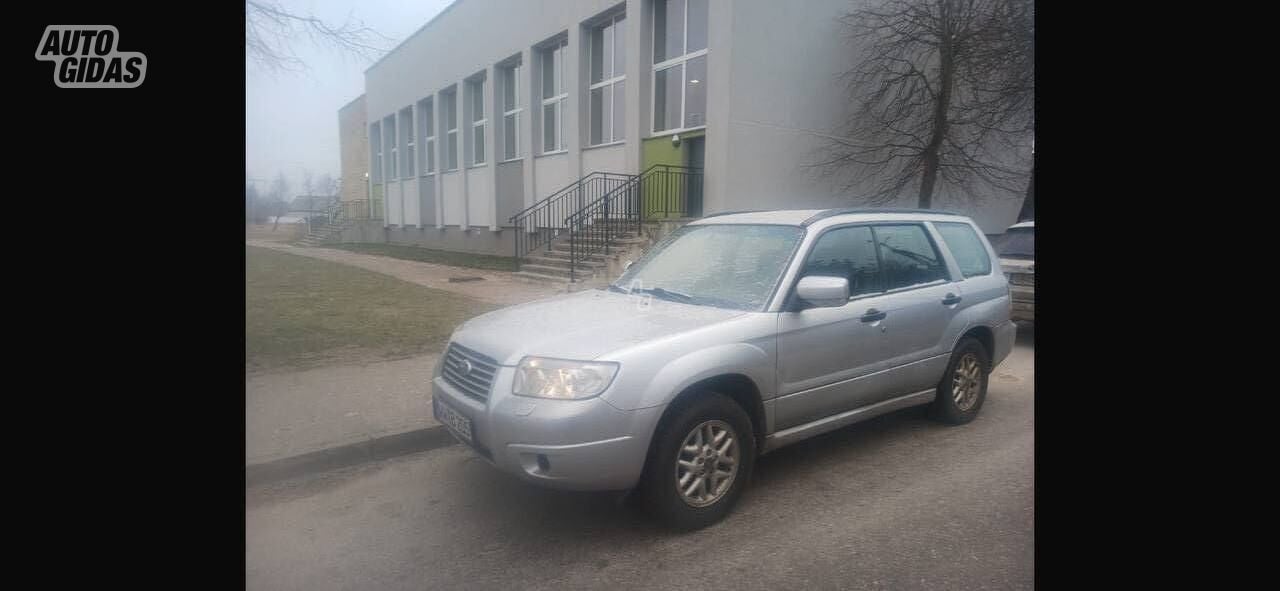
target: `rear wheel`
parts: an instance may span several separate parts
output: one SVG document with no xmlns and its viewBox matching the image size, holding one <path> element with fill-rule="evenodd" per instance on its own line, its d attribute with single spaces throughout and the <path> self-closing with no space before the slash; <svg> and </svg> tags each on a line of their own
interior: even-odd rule
<svg viewBox="0 0 1280 591">
<path fill-rule="evenodd" d="M 963 424 L 972 421 L 977 415 L 985 399 L 990 368 L 990 355 L 979 341 L 971 338 L 964 338 L 956 346 L 947 369 L 937 388 L 937 396 L 932 408 L 932 415 L 940 421 L 951 424 Z"/>
<path fill-rule="evenodd" d="M 640 487 L 641 499 L 646 509 L 667 524 L 677 529 L 690 530 L 705 527 L 722 519 L 736 503 L 751 473 L 756 452 L 754 435 L 749 417 L 737 403 L 722 394 L 706 393 L 676 408 L 655 435 L 655 441 Z"/>
</svg>

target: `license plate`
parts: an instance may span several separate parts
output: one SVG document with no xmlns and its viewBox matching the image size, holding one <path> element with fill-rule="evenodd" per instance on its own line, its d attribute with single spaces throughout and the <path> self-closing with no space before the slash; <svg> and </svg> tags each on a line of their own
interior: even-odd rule
<svg viewBox="0 0 1280 591">
<path fill-rule="evenodd" d="M 445 403 L 435 399 L 434 403 L 436 418 L 456 435 L 470 445 L 472 441 L 472 435 L 471 420 L 455 410 Z"/>
</svg>

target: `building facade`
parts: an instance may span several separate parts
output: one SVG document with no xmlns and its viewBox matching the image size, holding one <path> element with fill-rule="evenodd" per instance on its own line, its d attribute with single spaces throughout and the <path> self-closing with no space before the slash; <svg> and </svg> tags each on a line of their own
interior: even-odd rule
<svg viewBox="0 0 1280 591">
<path fill-rule="evenodd" d="M 803 3 L 750 0 L 458 0 L 366 71 L 365 109 L 368 117 L 370 196 L 384 203 L 387 240 L 444 249 L 508 254 L 515 244 L 511 216 L 595 172 L 638 174 L 656 164 L 686 165 L 702 170 L 693 215 L 732 210 L 856 206 L 862 204 L 813 168 L 830 136 L 852 110 L 840 75 L 854 60 L 838 18 L 852 8 L 849 0 L 807 0 Z M 935 198 L 936 207 L 968 212 L 987 232 L 998 233 L 1015 221 L 1021 199 L 993 199 L 975 208 L 944 194 Z"/>
<path fill-rule="evenodd" d="M 345 202 L 365 200 L 369 198 L 369 153 L 368 135 L 369 131 L 366 114 L 365 95 L 361 95 L 341 108 L 338 112 L 340 155 L 340 200 Z"/>
</svg>

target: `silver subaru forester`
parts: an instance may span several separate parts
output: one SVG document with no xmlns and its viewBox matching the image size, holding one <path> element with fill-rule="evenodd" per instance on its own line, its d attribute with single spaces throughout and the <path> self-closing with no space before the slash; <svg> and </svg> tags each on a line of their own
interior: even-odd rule
<svg viewBox="0 0 1280 591">
<path fill-rule="evenodd" d="M 968 217 L 927 210 L 844 209 L 730 213 L 710 216 L 687 224 L 664 238 L 607 288 L 569 294 L 510 307 L 476 317 L 457 328 L 434 373 L 434 414 L 455 436 L 499 468 L 538 484 L 574 490 L 637 490 L 647 509 L 681 530 L 706 526 L 725 516 L 740 496 L 758 454 L 891 411 L 926 403 L 939 420 L 958 425 L 974 419 L 984 401 L 990 372 L 1011 352 L 1015 334 L 1008 283 L 983 232 Z"/>
</svg>

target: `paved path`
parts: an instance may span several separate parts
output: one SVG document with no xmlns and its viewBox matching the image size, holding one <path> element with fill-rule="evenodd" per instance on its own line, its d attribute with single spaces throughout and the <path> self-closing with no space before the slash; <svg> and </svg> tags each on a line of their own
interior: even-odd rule
<svg viewBox="0 0 1280 591">
<path fill-rule="evenodd" d="M 430 354 L 412 358 L 355 365 L 333 366 L 294 372 L 254 375 L 246 379 L 246 465 L 255 465 L 436 426 L 431 410 L 430 377 L 439 354 Z M 510 277 L 511 273 L 478 270 L 354 253 L 336 249 L 295 246 L 249 239 L 246 244 L 359 267 L 422 285 L 505 306 L 554 295 L 559 291 L 553 286 L 524 283 Z M 484 281 L 449 283 L 448 277 L 481 276 Z"/>
<path fill-rule="evenodd" d="M 356 253 L 333 248 L 296 246 L 289 244 L 256 240 L 247 240 L 246 245 L 273 249 L 294 254 L 351 265 L 398 278 L 415 284 L 469 296 L 479 300 L 505 305 L 512 305 L 566 292 L 565 285 L 541 284 L 522 281 L 513 277 L 511 272 L 474 269 L 399 259 L 384 256 Z M 447 280 L 451 277 L 482 277 L 483 281 L 474 281 L 451 283 Z"/>
<path fill-rule="evenodd" d="M 544 491 L 496 471 L 467 448 L 454 445 L 246 491 L 246 588 L 279 590 L 376 589 L 673 589 L 695 587 L 745 589 L 1032 589 L 1034 584 L 1034 350 L 1022 339 L 1012 356 L 995 370 L 981 415 L 969 425 L 949 427 L 903 410 L 763 455 L 741 503 L 726 521 L 699 532 L 681 535 L 662 530 L 637 511 L 617 505 L 611 495 Z"/>
<path fill-rule="evenodd" d="M 430 381 L 438 353 L 411 358 L 358 365 L 333 366 L 295 372 L 258 375 L 246 379 L 246 465 L 258 464 L 439 425 L 432 417 Z"/>
</svg>

